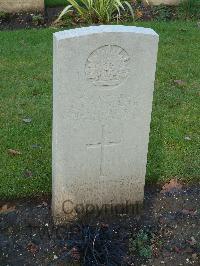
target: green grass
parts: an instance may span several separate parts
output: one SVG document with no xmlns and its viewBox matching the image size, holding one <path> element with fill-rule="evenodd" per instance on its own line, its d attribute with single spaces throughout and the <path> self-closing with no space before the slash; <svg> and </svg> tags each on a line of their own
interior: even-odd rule
<svg viewBox="0 0 200 266">
<path fill-rule="evenodd" d="M 49 7 L 62 6 L 67 6 L 67 0 L 45 0 L 45 6 Z"/>
<path fill-rule="evenodd" d="M 52 29 L 38 29 L 7 32 L 1 32 L 0 37 L 0 126 L 0 198 L 34 196 L 51 192 L 51 136 L 52 102 Z M 200 110 L 199 106 L 200 100 L 200 73 L 199 69 L 200 61 L 200 31 L 193 22 L 158 22 L 142 23 L 136 25 L 154 28 L 160 35 L 160 39 L 152 118 L 147 171 L 147 182 L 161 181 L 176 177 L 190 181 L 200 180 L 200 140 L 199 135 L 200 121 Z M 8 154 L 7 149 L 17 149 L 23 153 L 13 157 Z M 182 80 L 187 83 L 183 86 L 175 85 L 174 80 Z M 32 171 L 32 177 L 25 177 L 24 170 Z M 25 123 L 21 120 L 28 117 L 32 119 L 31 123 Z M 42 148 L 32 148 L 36 144 Z M 191 141 L 184 138 L 189 136 Z"/>
</svg>

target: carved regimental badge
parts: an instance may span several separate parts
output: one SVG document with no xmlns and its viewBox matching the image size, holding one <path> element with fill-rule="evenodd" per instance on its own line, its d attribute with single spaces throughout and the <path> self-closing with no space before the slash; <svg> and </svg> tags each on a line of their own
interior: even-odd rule
<svg viewBox="0 0 200 266">
<path fill-rule="evenodd" d="M 127 77 L 129 73 L 129 62 L 130 58 L 126 51 L 122 48 L 116 45 L 107 45 L 99 48 L 92 52 L 88 58 L 85 71 L 87 77 L 94 85 L 99 86 L 114 86 L 118 85 L 124 81 Z"/>
</svg>

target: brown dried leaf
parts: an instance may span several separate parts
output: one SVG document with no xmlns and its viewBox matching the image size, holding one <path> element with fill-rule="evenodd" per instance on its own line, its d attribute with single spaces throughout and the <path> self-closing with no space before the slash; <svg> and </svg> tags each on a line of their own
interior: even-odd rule
<svg viewBox="0 0 200 266">
<path fill-rule="evenodd" d="M 74 246 L 71 250 L 71 253 L 70 251 L 72 259 L 76 262 L 78 262 L 80 259 L 80 255 L 79 250 L 75 247 Z"/>
<path fill-rule="evenodd" d="M 24 176 L 28 178 L 31 178 L 33 175 L 31 171 L 29 170 L 25 170 L 24 172 Z"/>
<path fill-rule="evenodd" d="M 182 184 L 178 183 L 177 179 L 172 179 L 162 187 L 161 193 L 164 193 L 172 191 L 174 189 L 176 189 L 181 190 L 182 188 Z"/>
<path fill-rule="evenodd" d="M 27 245 L 27 250 L 34 255 L 39 251 L 39 250 L 38 246 L 31 242 Z"/>
<path fill-rule="evenodd" d="M 2 213 L 6 213 L 11 212 L 15 210 L 15 206 L 14 205 L 12 206 L 8 206 L 8 204 L 4 204 L 4 205 L 0 207 L 0 215 Z"/>
<path fill-rule="evenodd" d="M 191 209 L 183 209 L 182 212 L 183 214 L 190 215 L 196 215 L 197 214 L 197 210 Z"/>
<path fill-rule="evenodd" d="M 187 247 L 186 249 L 185 247 L 184 253 L 193 253 L 193 249 L 189 247 Z"/>
<path fill-rule="evenodd" d="M 174 250 L 176 253 L 180 253 L 181 252 L 180 248 L 179 248 L 176 246 L 174 246 Z"/>
<path fill-rule="evenodd" d="M 138 8 L 135 13 L 136 17 L 137 18 L 141 18 L 143 15 L 142 10 L 141 12 Z"/>
<path fill-rule="evenodd" d="M 174 80 L 174 83 L 180 86 L 182 86 L 186 85 L 186 82 L 182 80 Z"/>
<path fill-rule="evenodd" d="M 19 155 L 23 154 L 21 152 L 13 149 L 8 149 L 8 153 L 13 156 Z"/>
<path fill-rule="evenodd" d="M 101 223 L 101 227 L 106 228 L 110 227 L 109 226 L 109 224 L 105 223 Z"/>
</svg>

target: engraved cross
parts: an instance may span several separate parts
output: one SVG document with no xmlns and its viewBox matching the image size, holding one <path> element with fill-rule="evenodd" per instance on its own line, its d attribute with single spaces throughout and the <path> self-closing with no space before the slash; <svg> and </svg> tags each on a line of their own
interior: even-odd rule
<svg viewBox="0 0 200 266">
<path fill-rule="evenodd" d="M 121 141 L 116 142 L 114 141 L 108 141 L 108 143 L 105 139 L 105 130 L 104 126 L 102 126 L 101 139 L 101 141 L 93 144 L 87 144 L 87 148 L 96 148 L 100 147 L 101 151 L 100 160 L 100 167 L 99 171 L 100 173 L 100 177 L 106 176 L 103 173 L 104 154 L 105 147 L 118 145 L 119 143 L 120 145 Z"/>
</svg>

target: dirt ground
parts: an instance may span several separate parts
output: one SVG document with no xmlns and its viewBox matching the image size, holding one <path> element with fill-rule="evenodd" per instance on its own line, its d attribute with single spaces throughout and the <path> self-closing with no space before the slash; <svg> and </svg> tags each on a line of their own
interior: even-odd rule
<svg viewBox="0 0 200 266">
<path fill-rule="evenodd" d="M 13 30 L 35 28 L 43 28 L 51 26 L 56 27 L 54 26 L 60 27 L 65 26 L 71 27 L 85 25 L 84 21 L 83 21 L 74 13 L 71 14 L 66 21 L 61 22 L 55 25 L 55 21 L 63 9 L 63 7 L 50 7 L 52 8 L 47 7 L 43 13 L 35 12 L 22 12 L 10 14 L 6 13 L 0 12 L 0 30 Z M 160 21 L 164 21 L 175 20 L 179 18 L 177 12 L 176 7 L 172 7 L 168 6 L 164 7 L 163 6 L 159 7 L 152 7 L 135 3 L 136 4 L 132 3 L 135 14 L 135 21 L 149 21 L 153 20 Z M 126 14 L 122 12 L 121 17 L 121 22 L 130 21 L 131 17 L 128 18 Z"/>
<path fill-rule="evenodd" d="M 165 265 L 169 266 L 188 265 L 200 265 L 200 208 L 199 204 L 200 198 L 200 184 L 193 186 L 169 186 L 165 188 L 149 187 L 145 187 L 145 197 L 143 210 L 137 215 L 121 215 L 119 214 L 114 217 L 105 219 L 100 217 L 93 218 L 89 221 L 80 221 L 67 226 L 55 226 L 52 221 L 51 212 L 50 199 L 24 200 L 0 203 L 0 265 L 71 265 L 105 265 L 109 266 L 120 265 L 137 265 L 156 266 Z"/>
<path fill-rule="evenodd" d="M 52 8 L 46 8 L 45 12 L 44 13 L 32 12 L 22 12 L 10 14 L 6 13 L 4 14 L 0 14 L 0 30 L 16 30 L 21 29 L 38 28 L 42 28 L 49 27 L 53 23 L 60 13 L 62 11 L 63 7 L 56 7 Z"/>
</svg>

